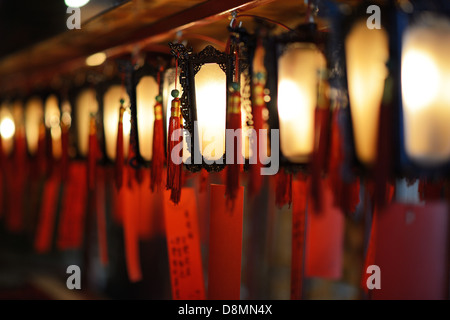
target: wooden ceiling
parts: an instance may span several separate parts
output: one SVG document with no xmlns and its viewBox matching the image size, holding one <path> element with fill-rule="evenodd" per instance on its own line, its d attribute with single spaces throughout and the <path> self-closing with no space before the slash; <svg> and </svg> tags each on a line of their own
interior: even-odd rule
<svg viewBox="0 0 450 320">
<path fill-rule="evenodd" d="M 0 89 L 2 93 L 20 90 L 32 91 L 35 87 L 50 83 L 55 77 L 73 75 L 76 71 L 85 66 L 85 57 L 104 50 L 109 58 L 139 50 L 162 52 L 168 52 L 168 41 L 174 41 L 179 35 L 195 48 L 204 45 L 210 37 L 215 45 L 225 43 L 228 36 L 227 27 L 231 18 L 231 12 L 235 10 L 240 14 L 260 16 L 280 22 L 292 28 L 305 20 L 306 7 L 303 0 L 139 0 L 132 0 L 82 25 L 80 30 L 68 30 L 54 37 L 39 43 L 0 60 Z M 254 21 L 249 17 L 238 18 L 245 27 L 251 30 Z M 326 25 L 326 21 L 319 21 L 321 25 Z M 344 1 L 349 4 L 356 1 Z"/>
</svg>

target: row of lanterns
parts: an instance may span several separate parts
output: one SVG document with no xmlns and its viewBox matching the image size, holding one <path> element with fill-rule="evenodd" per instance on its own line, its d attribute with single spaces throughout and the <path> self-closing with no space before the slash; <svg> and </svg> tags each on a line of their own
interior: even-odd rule
<svg viewBox="0 0 450 320">
<path fill-rule="evenodd" d="M 380 29 L 368 27 L 365 6 L 351 14 L 340 12 L 332 19 L 341 25 L 340 30 L 318 31 L 315 22 L 309 22 L 286 34 L 271 36 L 249 35 L 245 29 L 238 27 L 230 28 L 235 44 L 239 49 L 239 65 L 233 52 L 221 52 L 209 46 L 199 53 L 194 53 L 180 44 L 170 45 L 178 68 L 128 68 L 126 82 L 110 84 L 100 91 L 98 84 L 78 90 L 76 98 L 71 100 L 54 94 L 47 95 L 44 100 L 35 96 L 26 100 L 4 100 L 1 106 L 0 121 L 3 150 L 7 155 L 11 152 L 13 136 L 20 130 L 25 131 L 29 153 L 34 155 L 44 123 L 54 141 L 53 154 L 57 159 L 61 154 L 61 128 L 71 126 L 73 116 L 76 127 L 78 154 L 83 157 L 88 153 L 89 120 L 92 115 L 101 114 L 106 158 L 115 161 L 120 99 L 124 99 L 123 129 L 124 153 L 127 154 L 133 125 L 137 130 L 139 156 L 146 162 L 152 161 L 152 147 L 156 97 L 160 95 L 166 121 L 164 130 L 167 135 L 171 109 L 171 92 L 175 87 L 180 91 L 181 110 L 186 131 L 183 146 L 183 160 L 189 169 L 196 171 L 200 168 L 219 170 L 224 168 L 213 164 L 226 155 L 227 103 L 230 98 L 229 88 L 232 80 L 240 79 L 241 128 L 262 128 L 279 129 L 279 149 L 283 167 L 295 167 L 311 163 L 317 137 L 315 129 L 316 108 L 330 108 L 330 100 L 337 99 L 333 92 L 339 90 L 339 97 L 348 96 L 348 109 L 345 98 L 339 106 L 349 112 L 351 121 L 343 130 L 349 130 L 354 138 L 351 143 L 358 165 L 370 169 L 374 167 L 381 156 L 391 156 L 398 174 L 442 173 L 450 159 L 450 51 L 450 17 L 445 13 L 448 8 L 433 1 L 416 1 L 414 11 L 405 12 L 393 4 L 381 8 L 382 25 Z M 382 133 L 378 128 L 387 128 L 392 140 L 383 142 L 396 144 L 390 153 L 378 155 Z M 242 152 L 247 162 L 253 150 L 245 133 Z M 189 161 L 189 156 L 199 152 L 203 158 L 200 166 Z M 199 141 L 194 141 L 194 120 L 200 133 Z M 343 48 L 333 48 L 336 38 L 343 41 Z M 255 114 L 256 105 L 264 105 L 259 114 Z M 383 120 L 394 126 L 382 126 Z M 133 124 L 133 112 L 137 118 Z M 264 118 L 265 125 L 258 124 Z"/>
</svg>

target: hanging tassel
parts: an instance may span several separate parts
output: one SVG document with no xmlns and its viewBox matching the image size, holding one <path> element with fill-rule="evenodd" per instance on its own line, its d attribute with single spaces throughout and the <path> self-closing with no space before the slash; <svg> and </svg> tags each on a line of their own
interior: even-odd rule
<svg viewBox="0 0 450 320">
<path fill-rule="evenodd" d="M 154 107 L 154 113 L 155 117 L 153 131 L 152 157 L 151 170 L 151 177 L 150 186 L 153 193 L 155 189 L 160 190 L 161 185 L 162 181 L 162 175 L 164 168 L 165 155 L 164 152 L 164 137 L 163 118 L 162 103 L 161 105 L 162 98 L 159 94 L 156 98 L 156 103 Z"/>
<path fill-rule="evenodd" d="M 88 166 L 87 170 L 88 178 L 88 187 L 91 191 L 95 189 L 95 171 L 96 163 L 97 149 L 96 130 L 95 117 L 91 114 L 90 123 L 89 141 L 88 158 Z"/>
<path fill-rule="evenodd" d="M 171 115 L 169 123 L 168 138 L 167 163 L 167 174 L 166 189 L 171 190 L 171 194 L 170 198 L 173 203 L 178 204 L 181 196 L 182 174 L 182 161 L 179 163 L 174 163 L 172 155 L 173 150 L 176 146 L 180 149 L 178 158 L 182 160 L 182 142 L 183 136 L 181 128 L 181 113 L 179 95 L 179 91 L 175 88 L 171 93 L 173 98 L 171 106 Z"/>
<path fill-rule="evenodd" d="M 340 130 L 339 119 L 342 109 L 338 108 L 334 108 L 331 126 L 330 146 L 329 163 L 328 170 L 330 186 L 333 193 L 334 202 L 335 206 L 340 207 L 344 213 L 351 213 L 355 212 L 356 208 L 360 201 L 359 195 L 360 187 L 359 178 L 352 179 L 352 177 L 344 177 L 345 154 L 343 147 L 343 138 Z"/>
<path fill-rule="evenodd" d="M 328 136 L 330 111 L 329 113 L 330 106 L 328 96 L 328 83 L 325 78 L 325 71 L 321 69 L 320 76 L 317 103 L 317 107 L 315 110 L 315 125 L 314 140 L 315 144 L 312 157 L 311 168 L 312 172 L 311 177 L 311 193 L 314 206 L 317 212 L 322 212 L 322 190 L 321 185 L 322 175 L 325 170 L 328 150 Z"/>
<path fill-rule="evenodd" d="M 288 204 L 290 209 L 292 201 L 292 174 L 287 174 L 283 167 L 276 175 L 276 198 L 275 200 L 277 207 L 281 209 L 285 204 Z"/>
<path fill-rule="evenodd" d="M 125 111 L 123 104 L 125 103 L 123 97 L 120 101 L 119 118 L 118 123 L 118 127 L 116 147 L 116 155 L 115 172 L 115 176 L 116 188 L 119 189 L 122 187 L 123 181 L 123 169 L 124 163 L 123 130 L 123 115 Z"/>
<path fill-rule="evenodd" d="M 253 82 L 252 97 L 252 110 L 253 128 L 256 132 L 256 136 L 259 137 L 259 130 L 264 128 L 263 112 L 266 108 L 265 99 L 265 92 L 264 94 L 267 76 L 264 64 L 264 48 L 261 42 L 261 38 L 259 38 L 257 47 L 255 53 L 253 64 L 254 76 L 252 80 Z M 259 139 L 253 139 L 250 143 L 252 154 L 257 163 L 250 164 L 249 173 L 249 190 L 250 196 L 255 196 L 261 189 L 263 182 L 263 177 L 261 174 L 261 169 L 263 166 L 259 157 Z"/>
<path fill-rule="evenodd" d="M 62 147 L 61 154 L 61 177 L 62 181 L 66 181 L 68 176 L 68 168 L 69 156 L 68 152 L 69 144 L 69 128 L 66 124 L 62 123 L 61 126 L 61 149 Z"/>
<path fill-rule="evenodd" d="M 234 149 L 232 152 L 233 154 L 232 163 L 227 163 L 226 180 L 226 198 L 233 204 L 239 189 L 239 176 L 242 164 L 242 154 L 241 150 L 242 136 L 237 137 L 237 143 L 232 144 Z M 235 82 L 230 85 L 229 91 L 230 95 L 228 100 L 227 117 L 228 115 L 227 124 L 227 129 L 237 130 L 241 128 L 241 117 L 240 94 L 240 88 L 238 83 Z"/>
</svg>

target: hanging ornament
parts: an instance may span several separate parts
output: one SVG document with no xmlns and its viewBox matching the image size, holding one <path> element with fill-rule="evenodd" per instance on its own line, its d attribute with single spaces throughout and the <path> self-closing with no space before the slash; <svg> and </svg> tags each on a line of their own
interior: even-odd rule
<svg viewBox="0 0 450 320">
<path fill-rule="evenodd" d="M 276 200 L 275 198 L 276 206 L 281 209 L 287 203 L 290 208 L 292 201 L 292 173 L 286 173 L 284 167 L 275 175 L 276 191 Z"/>
<path fill-rule="evenodd" d="M 123 130 L 123 116 L 125 109 L 123 105 L 125 100 L 121 97 L 120 101 L 119 118 L 118 123 L 118 127 L 116 147 L 115 180 L 117 189 L 121 189 L 123 182 L 123 169 L 124 163 Z"/>
<path fill-rule="evenodd" d="M 239 45 L 237 37 L 233 37 L 231 41 L 232 45 L 231 47 L 235 58 L 235 67 L 234 80 L 229 87 L 228 91 L 227 122 L 227 130 L 230 129 L 234 132 L 240 132 L 236 139 L 236 143 L 227 143 L 227 145 L 232 145 L 234 150 L 227 150 L 228 152 L 232 151 L 232 158 L 227 157 L 226 186 L 226 193 L 227 199 L 233 204 L 239 189 L 239 177 L 243 161 L 242 154 L 242 135 L 239 129 L 241 129 L 241 98 L 239 80 L 240 75 L 239 62 Z"/>
<path fill-rule="evenodd" d="M 182 156 L 183 152 L 182 145 L 183 135 L 182 130 L 181 105 L 179 97 L 179 90 L 176 89 L 176 80 L 175 83 L 175 88 L 171 93 L 173 99 L 171 105 L 171 115 L 169 123 L 168 136 L 167 163 L 167 172 L 166 189 L 171 190 L 171 194 L 170 198 L 173 203 L 178 204 L 181 196 L 182 174 Z M 175 78 L 177 78 L 178 64 L 178 60 L 176 60 L 176 73 Z M 179 148 L 178 156 L 173 152 L 176 152 L 175 148 Z"/>
<path fill-rule="evenodd" d="M 152 152 L 151 175 L 151 180 L 150 184 L 152 192 L 160 188 L 162 181 L 162 175 L 164 167 L 165 156 L 164 151 L 164 131 L 163 116 L 162 97 L 163 96 L 159 95 L 155 97 L 156 103 L 154 107 L 154 116 L 153 137 Z M 160 85 L 160 70 L 158 73 L 158 88 Z"/>
<path fill-rule="evenodd" d="M 330 105 L 328 95 L 329 85 L 326 76 L 326 69 L 322 67 L 319 71 L 319 82 L 318 89 L 317 106 L 315 110 L 314 133 L 314 141 L 315 145 L 312 157 L 311 166 L 312 173 L 311 178 L 312 205 L 314 205 L 315 209 L 320 212 L 323 200 L 321 184 L 322 176 L 325 171 L 328 153 L 329 141 Z"/>
<path fill-rule="evenodd" d="M 260 131 L 264 126 L 263 113 L 266 109 L 265 96 L 265 89 L 267 74 L 264 65 L 264 47 L 262 46 L 261 39 L 259 39 L 257 47 L 255 51 L 255 56 L 253 64 L 254 75 L 253 77 L 252 110 L 253 128 L 258 135 Z M 253 144 L 251 148 L 253 155 L 256 160 L 256 164 L 251 164 L 249 170 L 249 187 L 250 195 L 254 196 L 258 193 L 262 185 L 262 180 L 261 169 L 263 166 L 259 157 L 259 149 L 258 142 L 255 138 L 251 143 Z"/>
<path fill-rule="evenodd" d="M 96 129 L 95 116 L 91 113 L 90 124 L 88 154 L 88 166 L 87 170 L 88 176 L 88 186 L 89 190 L 93 190 L 95 187 L 95 171 L 97 151 Z"/>
</svg>

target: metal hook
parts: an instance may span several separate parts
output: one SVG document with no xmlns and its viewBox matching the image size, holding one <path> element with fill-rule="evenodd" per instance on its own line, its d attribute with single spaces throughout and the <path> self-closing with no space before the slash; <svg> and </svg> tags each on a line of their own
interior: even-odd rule
<svg viewBox="0 0 450 320">
<path fill-rule="evenodd" d="M 234 28 L 234 24 L 236 20 L 237 16 L 237 12 L 238 11 L 234 10 L 231 12 L 231 16 L 232 18 L 230 22 L 230 28 Z M 238 28 L 241 28 L 242 26 L 242 21 L 240 21 L 238 25 Z"/>
</svg>

